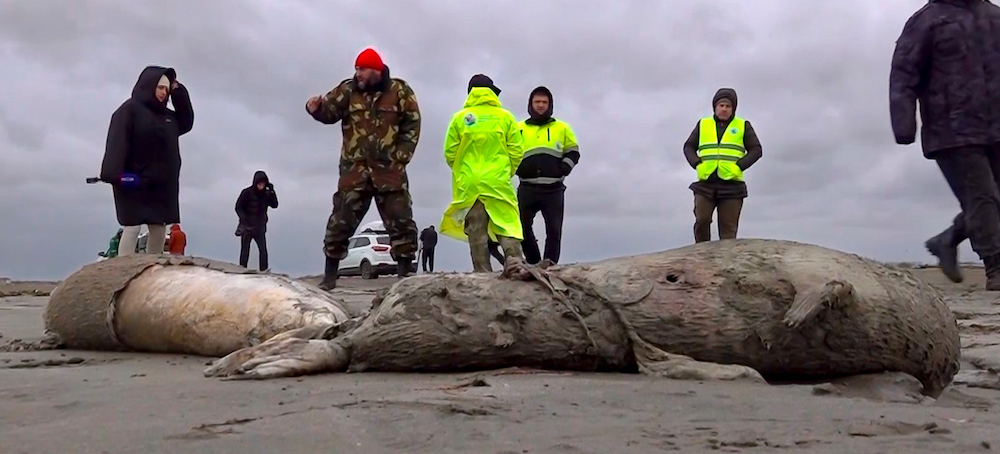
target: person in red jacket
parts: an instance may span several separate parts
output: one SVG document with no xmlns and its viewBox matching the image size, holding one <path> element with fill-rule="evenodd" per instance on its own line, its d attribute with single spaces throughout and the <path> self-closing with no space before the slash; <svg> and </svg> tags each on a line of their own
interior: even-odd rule
<svg viewBox="0 0 1000 454">
<path fill-rule="evenodd" d="M 183 255 L 186 247 L 186 234 L 181 229 L 180 224 L 172 224 L 169 236 L 169 241 L 168 250 L 170 254 L 179 255 Z"/>
</svg>

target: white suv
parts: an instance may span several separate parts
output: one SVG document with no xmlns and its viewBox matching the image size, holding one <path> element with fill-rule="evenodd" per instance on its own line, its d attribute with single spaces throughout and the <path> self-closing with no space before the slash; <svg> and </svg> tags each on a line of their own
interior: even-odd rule
<svg viewBox="0 0 1000 454">
<path fill-rule="evenodd" d="M 397 265 L 390 253 L 391 248 L 389 236 L 383 231 L 378 232 L 369 228 L 361 233 L 350 238 L 348 246 L 348 255 L 339 262 L 339 275 L 359 275 L 365 279 L 375 279 L 380 275 L 397 273 Z"/>
</svg>

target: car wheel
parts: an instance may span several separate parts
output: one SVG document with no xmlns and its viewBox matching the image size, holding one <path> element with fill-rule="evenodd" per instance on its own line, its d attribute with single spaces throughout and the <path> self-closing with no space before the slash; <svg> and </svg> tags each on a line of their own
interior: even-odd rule
<svg viewBox="0 0 1000 454">
<path fill-rule="evenodd" d="M 371 264 L 368 260 L 363 260 L 360 265 L 360 274 L 363 279 L 374 279 L 378 277 L 378 275 Z"/>
</svg>

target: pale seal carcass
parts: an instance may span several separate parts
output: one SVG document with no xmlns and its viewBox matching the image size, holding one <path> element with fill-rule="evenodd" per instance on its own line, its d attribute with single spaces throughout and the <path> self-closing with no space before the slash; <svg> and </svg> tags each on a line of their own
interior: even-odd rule
<svg viewBox="0 0 1000 454">
<path fill-rule="evenodd" d="M 676 378 L 722 379 L 771 377 L 777 380 L 819 379 L 891 371 L 909 373 L 921 382 L 924 394 L 936 398 L 958 373 L 960 345 L 957 321 L 937 290 L 909 273 L 862 257 L 814 245 L 779 240 L 743 239 L 707 242 L 656 253 L 541 269 L 529 267 L 530 275 L 503 279 L 496 274 L 416 275 L 395 283 L 367 315 L 347 323 L 290 331 L 258 346 L 237 351 L 213 363 L 204 374 L 232 379 L 267 378 L 337 371 L 468 371 L 518 366 L 551 369 L 622 371 L 629 370 Z"/>
<path fill-rule="evenodd" d="M 187 354 L 218 357 L 272 338 L 277 334 L 298 328 L 336 324 L 349 320 L 350 315 L 343 304 L 331 295 L 314 287 L 280 275 L 265 274 L 219 261 L 192 257 L 134 254 L 86 265 L 59 284 L 51 294 L 43 315 L 46 332 L 54 344 L 72 349 L 91 350 L 120 350 Z"/>
</svg>

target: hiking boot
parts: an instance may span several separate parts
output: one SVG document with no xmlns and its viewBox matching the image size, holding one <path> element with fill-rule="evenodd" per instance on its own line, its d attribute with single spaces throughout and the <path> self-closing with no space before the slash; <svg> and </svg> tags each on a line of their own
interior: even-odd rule
<svg viewBox="0 0 1000 454">
<path fill-rule="evenodd" d="M 953 240 L 953 228 L 948 228 L 937 236 L 933 237 L 925 242 L 925 246 L 930 253 L 938 258 L 941 271 L 948 279 L 955 283 L 961 283 L 963 280 L 963 275 L 958 263 L 958 251 L 957 246 Z"/>
<path fill-rule="evenodd" d="M 401 259 L 397 261 L 397 274 L 399 278 L 404 278 L 410 276 L 412 269 L 412 259 Z"/>
<path fill-rule="evenodd" d="M 984 258 L 983 260 L 985 267 L 986 280 L 985 289 L 989 291 L 1000 291 L 1000 255 L 995 255 L 993 256 Z"/>
<path fill-rule="evenodd" d="M 540 261 L 537 266 L 540 268 L 545 269 L 555 265 L 555 262 L 547 258 L 545 258 Z"/>
<path fill-rule="evenodd" d="M 327 291 L 336 288 L 336 282 L 339 276 L 339 259 L 337 259 L 326 257 L 324 275 L 323 279 L 318 285 L 320 289 Z"/>
</svg>

